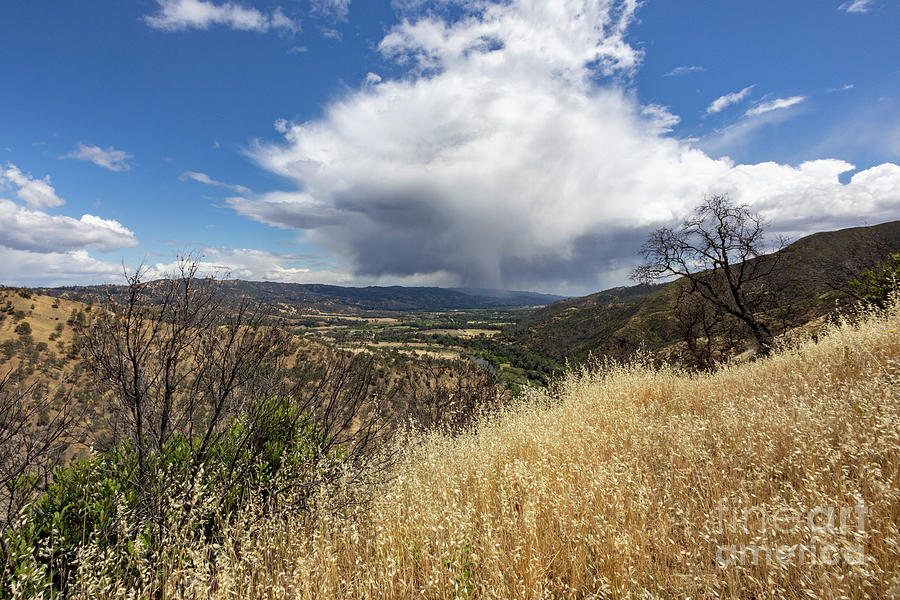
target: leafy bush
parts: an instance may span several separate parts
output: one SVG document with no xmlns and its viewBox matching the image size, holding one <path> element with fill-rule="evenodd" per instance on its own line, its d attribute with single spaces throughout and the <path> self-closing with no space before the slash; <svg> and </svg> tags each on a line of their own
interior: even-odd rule
<svg viewBox="0 0 900 600">
<path fill-rule="evenodd" d="M 20 344 L 18 340 L 10 339 L 0 343 L 0 356 L 7 360 L 11 359 L 16 353 L 21 344 Z"/>
<path fill-rule="evenodd" d="M 865 269 L 858 279 L 853 280 L 850 284 L 850 289 L 859 299 L 882 308 L 886 306 L 892 293 L 900 283 L 900 251 L 889 255 L 887 260 L 877 267 Z"/>
<path fill-rule="evenodd" d="M 208 548 L 220 542 L 223 528 L 250 505 L 269 514 L 283 510 L 305 510 L 307 497 L 314 484 L 341 466 L 340 448 L 334 456 L 320 457 L 318 451 L 325 439 L 288 397 L 261 401 L 234 420 L 210 448 L 204 463 L 196 464 L 189 439 L 176 435 L 163 450 L 150 457 L 151 475 L 141 481 L 138 456 L 133 445 L 125 443 L 106 453 L 97 453 L 57 470 L 52 483 L 20 516 L 12 530 L 6 533 L 7 556 L 0 577 L 0 598 L 12 598 L 16 593 L 49 597 L 68 594 L 86 569 L 92 577 L 127 578 L 152 588 L 170 562 L 170 554 L 189 544 Z M 86 564 L 86 557 L 103 556 L 102 564 Z"/>
</svg>

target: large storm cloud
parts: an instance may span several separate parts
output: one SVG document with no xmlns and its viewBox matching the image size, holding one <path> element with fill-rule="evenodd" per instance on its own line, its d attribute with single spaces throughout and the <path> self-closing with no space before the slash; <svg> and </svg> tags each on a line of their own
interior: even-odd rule
<svg viewBox="0 0 900 600">
<path fill-rule="evenodd" d="M 900 207 L 900 167 L 888 163 L 854 175 L 850 184 L 840 184 L 839 175 L 854 168 L 841 160 L 821 160 L 793 166 L 770 163 L 737 166 L 727 159 L 714 159 L 690 143 L 673 138 L 668 131 L 679 119 L 663 107 L 641 105 L 626 83 L 640 63 L 641 53 L 626 42 L 626 32 L 635 15 L 637 1 L 593 0 L 513 0 L 509 2 L 453 2 L 453 11 L 429 10 L 394 27 L 379 45 L 383 56 L 401 66 L 404 75 L 391 80 L 372 75 L 357 90 L 329 106 L 323 118 L 303 123 L 277 122 L 283 141 L 257 144 L 250 152 L 259 165 L 296 183 L 296 189 L 228 200 L 240 214 L 275 226 L 306 231 L 309 239 L 338 254 L 360 278 L 434 276 L 434 283 L 586 291 L 622 282 L 648 230 L 686 215 L 704 194 L 727 192 L 740 201 L 752 203 L 774 222 L 773 229 L 791 234 L 858 223 L 861 214 L 873 221 L 895 217 Z"/>
</svg>

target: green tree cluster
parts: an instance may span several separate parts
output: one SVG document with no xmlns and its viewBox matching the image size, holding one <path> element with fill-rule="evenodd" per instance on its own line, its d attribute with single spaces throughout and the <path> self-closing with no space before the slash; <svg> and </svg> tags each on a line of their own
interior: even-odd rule
<svg viewBox="0 0 900 600">
<path fill-rule="evenodd" d="M 865 269 L 859 277 L 850 282 L 850 290 L 858 299 L 866 303 L 875 305 L 882 308 L 887 304 L 892 294 L 897 288 L 900 283 L 900 251 L 889 255 L 883 263 L 875 267 Z"/>
</svg>

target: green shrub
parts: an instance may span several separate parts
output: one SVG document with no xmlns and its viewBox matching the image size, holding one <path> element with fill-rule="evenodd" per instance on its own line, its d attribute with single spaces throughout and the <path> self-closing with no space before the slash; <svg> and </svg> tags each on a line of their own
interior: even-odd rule
<svg viewBox="0 0 900 600">
<path fill-rule="evenodd" d="M 0 353 L 4 358 L 8 360 L 12 358 L 16 353 L 21 345 L 19 341 L 14 339 L 10 339 L 0 343 Z"/>
<path fill-rule="evenodd" d="M 858 279 L 853 280 L 850 284 L 851 290 L 859 299 L 882 308 L 886 306 L 891 295 L 900 283 L 900 251 L 889 255 L 887 260 L 877 267 L 865 269 Z"/>
<path fill-rule="evenodd" d="M 268 513 L 281 510 L 303 510 L 313 483 L 339 467 L 343 456 L 319 457 L 324 438 L 288 397 L 261 401 L 233 421 L 202 457 L 198 452 L 199 440 L 178 436 L 149 460 L 148 474 L 139 473 L 139 459 L 132 445 L 125 443 L 106 453 L 98 453 L 58 469 L 46 490 L 21 514 L 17 526 L 7 533 L 9 556 L 0 578 L 0 598 L 10 598 L 13 583 L 28 595 L 65 596 L 77 582 L 80 566 L 98 577 L 131 578 L 153 588 L 154 579 L 147 580 L 148 567 L 159 579 L 171 556 L 183 546 L 195 544 L 207 547 L 220 541 L 223 526 L 251 506 Z M 102 564 L 85 564 L 79 554 L 105 557 Z"/>
<path fill-rule="evenodd" d="M 30 325 L 27 321 L 22 321 L 15 327 L 14 331 L 20 336 L 30 335 L 32 333 L 32 329 Z"/>
</svg>

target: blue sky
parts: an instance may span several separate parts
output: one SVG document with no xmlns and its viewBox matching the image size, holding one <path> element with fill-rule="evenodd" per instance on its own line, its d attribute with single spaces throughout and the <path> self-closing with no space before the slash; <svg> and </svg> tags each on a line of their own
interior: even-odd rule
<svg viewBox="0 0 900 600">
<path fill-rule="evenodd" d="M 47 285 L 120 281 L 122 266 L 144 264 L 161 274 L 180 252 L 195 251 L 209 264 L 246 279 L 353 284 L 475 285 L 579 294 L 625 283 L 646 232 L 684 217 L 705 193 L 727 192 L 770 218 L 772 231 L 795 237 L 818 230 L 900 219 L 900 4 L 892 0 L 719 3 L 616 0 L 393 0 L 209 1 L 199 0 L 92 1 L 88 2 L 9 2 L 0 9 L 0 63 L 4 67 L 0 100 L 0 283 Z"/>
</svg>

